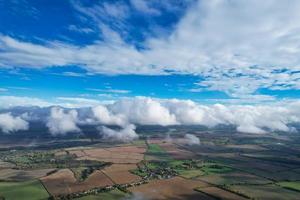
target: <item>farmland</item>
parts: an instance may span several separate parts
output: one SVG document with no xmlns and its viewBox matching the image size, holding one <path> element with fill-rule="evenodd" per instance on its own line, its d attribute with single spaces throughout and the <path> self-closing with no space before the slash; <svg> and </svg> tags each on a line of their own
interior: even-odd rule
<svg viewBox="0 0 300 200">
<path fill-rule="evenodd" d="M 40 182 L 41 181 L 34 180 L 36 181 L 18 182 L 0 182 L 0 192 L 1 196 L 8 200 L 13 200 L 22 197 L 23 200 L 42 199 L 47 199 L 49 195 L 43 186 Z"/>
<path fill-rule="evenodd" d="M 80 199 L 84 200 L 91 199 L 119 199 L 134 198 L 161 199 L 242 199 L 297 199 L 300 194 L 300 157 L 300 150 L 297 145 L 298 137 L 294 135 L 290 136 L 267 135 L 267 136 L 240 135 L 236 133 L 214 132 L 192 131 L 198 137 L 203 139 L 200 145 L 187 145 L 182 137 L 185 130 L 174 132 L 171 138 L 165 138 L 164 134 L 159 132 L 151 135 L 140 133 L 140 139 L 132 142 L 107 144 L 95 139 L 91 143 L 84 139 L 84 143 L 78 141 L 73 146 L 69 144 L 52 146 L 44 142 L 42 147 L 28 147 L 20 141 L 21 146 L 15 147 L 7 146 L 0 151 L 1 157 L 0 164 L 0 197 L 13 200 L 18 196 L 22 195 L 23 199 Z M 49 149 L 45 150 L 46 145 Z"/>
</svg>

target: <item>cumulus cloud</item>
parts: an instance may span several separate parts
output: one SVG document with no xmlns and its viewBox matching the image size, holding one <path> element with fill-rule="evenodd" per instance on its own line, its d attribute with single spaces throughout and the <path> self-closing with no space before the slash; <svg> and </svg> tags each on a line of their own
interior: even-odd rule
<svg viewBox="0 0 300 200">
<path fill-rule="evenodd" d="M 51 108 L 51 112 L 47 122 L 47 126 L 52 134 L 57 134 L 76 131 L 80 131 L 76 124 L 85 124 L 102 125 L 106 126 L 109 125 L 118 126 L 126 131 L 119 131 L 126 134 L 129 124 L 140 125 L 159 125 L 163 126 L 176 125 L 201 125 L 212 128 L 218 125 L 234 125 L 239 132 L 264 134 L 273 131 L 292 132 L 296 131 L 291 125 L 295 123 L 300 123 L 300 101 L 296 100 L 292 101 L 288 101 L 274 102 L 267 105 L 263 104 L 247 105 L 217 104 L 202 104 L 189 100 L 167 99 L 158 99 L 146 97 L 136 97 L 134 98 L 123 98 L 107 104 L 101 104 L 88 108 L 65 109 L 58 107 Z M 11 112 L 15 114 L 30 113 L 27 115 L 20 115 L 19 121 L 23 119 L 29 120 L 36 119 L 43 119 L 47 113 L 45 108 L 33 107 L 35 108 L 17 109 L 15 113 L 13 108 L 4 110 L 4 112 Z M 3 127 L 5 123 L 3 120 Z"/>
<path fill-rule="evenodd" d="M 192 134 L 185 134 L 184 138 L 186 143 L 189 145 L 199 145 L 200 143 L 200 139 L 196 136 Z"/>
<path fill-rule="evenodd" d="M 115 113 L 119 113 L 127 117 L 127 118 L 130 123 L 148 125 L 170 125 L 177 124 L 175 116 L 165 107 L 158 101 L 151 98 L 139 97 L 135 97 L 137 98 L 125 98 L 121 100 L 117 101 L 113 104 L 109 106 L 109 110 L 110 109 Z"/>
<path fill-rule="evenodd" d="M 119 130 L 116 130 L 108 128 L 104 126 L 100 129 L 102 135 L 104 139 L 106 139 L 118 141 L 127 142 L 132 140 L 138 138 L 138 136 L 136 132 L 135 131 L 136 127 L 132 124 L 128 124 L 130 125 L 127 125 L 123 128 Z"/>
<path fill-rule="evenodd" d="M 294 102 L 288 102 L 280 104 L 264 105 L 224 105 L 220 104 L 208 105 L 202 105 L 189 100 L 165 99 L 166 100 L 141 97 L 134 98 L 128 98 L 119 100 L 112 104 L 108 105 L 103 105 L 92 110 L 94 114 L 100 123 L 112 125 L 136 124 L 147 125 L 161 125 L 165 126 L 170 125 L 201 125 L 211 127 L 222 124 L 227 125 L 233 125 L 237 127 L 237 131 L 249 133 L 265 133 L 269 131 L 282 131 L 286 132 L 291 131 L 290 123 L 300 123 L 300 104 L 298 101 Z"/>
<path fill-rule="evenodd" d="M 76 110 L 64 111 L 64 109 L 57 107 L 53 107 L 51 110 L 51 111 L 47 124 L 46 124 L 49 129 L 50 133 L 55 135 L 68 133 L 69 132 L 78 132 L 81 130 L 77 127 L 76 123 L 78 120 L 77 118 L 78 114 Z"/>
<path fill-rule="evenodd" d="M 21 130 L 26 130 L 30 127 L 29 126 L 28 122 L 23 119 L 19 116 L 15 117 L 10 114 L 12 113 L 2 113 L 4 114 L 0 114 L 0 129 L 5 133 L 13 132 Z"/>
<path fill-rule="evenodd" d="M 92 108 L 92 111 L 94 116 L 99 123 L 107 125 L 115 125 L 124 126 L 126 123 L 127 125 L 127 120 L 126 116 L 118 113 L 114 113 L 105 106 L 103 105 L 99 105 L 97 106 Z"/>
</svg>

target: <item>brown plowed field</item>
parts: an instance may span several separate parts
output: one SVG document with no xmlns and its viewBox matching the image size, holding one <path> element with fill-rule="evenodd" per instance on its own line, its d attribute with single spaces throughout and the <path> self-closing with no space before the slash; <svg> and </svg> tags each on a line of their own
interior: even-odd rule
<svg viewBox="0 0 300 200">
<path fill-rule="evenodd" d="M 129 164 L 134 163 L 132 164 L 137 163 L 143 160 L 144 154 L 146 150 L 145 147 L 137 146 L 120 146 L 122 147 L 102 148 L 90 149 L 79 151 L 72 151 L 69 153 L 73 153 L 77 155 L 79 160 L 96 160 L 100 161 L 109 162 L 120 164 L 124 164 L 128 163 Z"/>
<path fill-rule="evenodd" d="M 112 181 L 102 172 L 98 170 L 96 171 L 92 174 L 83 182 L 78 182 L 74 176 L 73 172 L 68 169 L 64 169 L 41 179 L 44 185 L 47 189 L 52 195 L 65 194 L 83 191 L 97 187 L 102 187 L 110 185 L 113 185 Z"/>
<path fill-rule="evenodd" d="M 120 184 L 129 183 L 141 180 L 141 178 L 140 177 L 129 172 L 129 170 L 132 170 L 137 168 L 138 167 L 134 164 L 114 164 L 102 170 L 105 174 L 109 176 L 116 184 Z"/>
<path fill-rule="evenodd" d="M 195 191 L 194 188 L 201 187 L 205 187 L 209 186 L 206 183 L 199 181 L 181 178 L 182 177 L 174 177 L 174 178 L 162 180 L 156 180 L 149 182 L 151 183 L 141 185 L 139 186 L 129 188 L 129 190 L 135 194 L 141 194 L 149 199 L 161 200 L 164 199 L 192 199 L 199 200 L 197 199 L 209 200 L 213 200 L 214 198 L 208 196 L 203 193 Z"/>
</svg>

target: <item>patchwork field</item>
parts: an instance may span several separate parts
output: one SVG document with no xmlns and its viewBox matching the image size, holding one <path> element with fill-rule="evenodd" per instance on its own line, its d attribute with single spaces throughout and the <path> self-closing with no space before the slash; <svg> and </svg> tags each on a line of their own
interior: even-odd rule
<svg viewBox="0 0 300 200">
<path fill-rule="evenodd" d="M 264 137 L 260 136 L 232 134 L 220 131 L 216 132 L 195 131 L 195 129 L 183 129 L 174 133 L 174 138 L 166 137 L 164 133 L 158 131 L 149 135 L 140 134 L 140 139 L 129 143 L 104 143 L 100 140 L 91 142 L 81 141 L 85 145 L 73 146 L 66 139 L 67 145 L 57 141 L 47 144 L 50 150 L 31 149 L 17 150 L 12 149 L 0 151 L 0 199 L 20 200 L 16 197 L 22 196 L 22 200 L 40 200 L 54 197 L 58 199 L 103 200 L 120 199 L 124 200 L 135 199 L 153 199 L 157 200 L 164 199 L 193 199 L 214 200 L 218 199 L 233 200 L 255 199 L 260 200 L 288 200 L 299 199 L 300 193 L 300 168 L 297 164 L 300 159 L 296 141 L 295 136 L 291 139 L 287 136 L 270 136 Z M 191 132 L 201 139 L 201 145 L 188 145 L 183 137 L 186 132 Z"/>
</svg>

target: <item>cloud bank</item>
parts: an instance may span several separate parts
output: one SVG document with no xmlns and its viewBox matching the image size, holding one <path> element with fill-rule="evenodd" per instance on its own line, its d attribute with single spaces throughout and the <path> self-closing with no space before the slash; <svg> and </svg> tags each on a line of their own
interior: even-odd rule
<svg viewBox="0 0 300 200">
<path fill-rule="evenodd" d="M 285 101 L 274 103 L 267 105 L 226 105 L 220 104 L 206 105 L 200 104 L 190 100 L 166 99 L 157 99 L 145 97 L 137 97 L 133 98 L 124 98 L 108 104 L 102 104 L 88 108 L 78 108 L 70 109 L 59 107 L 52 107 L 48 117 L 44 121 L 52 134 L 64 134 L 68 132 L 80 132 L 79 125 L 110 126 L 120 126 L 118 131 L 107 128 L 101 129 L 104 136 L 110 138 L 114 137 L 118 140 L 125 140 L 136 137 L 135 126 L 140 125 L 159 125 L 163 126 L 174 125 L 202 125 L 211 128 L 220 125 L 231 125 L 235 126 L 238 132 L 262 134 L 274 131 L 290 132 L 296 130 L 291 126 L 300 122 L 300 101 Z M 9 114 L 1 114 L 2 118 L 1 128 L 7 131 L 13 130 L 26 129 L 27 123 L 20 117 L 13 117 Z M 43 108 L 36 108 L 30 112 L 29 110 L 19 111 L 20 116 L 24 113 L 30 113 L 26 117 L 26 121 L 30 121 L 30 117 L 33 116 L 35 120 L 39 118 L 42 122 L 45 117 L 45 110 L 39 114 L 38 110 Z M 4 120 L 13 121 L 10 125 Z M 11 112 L 15 109 L 11 108 Z"/>
<path fill-rule="evenodd" d="M 237 127 L 237 131 L 249 133 L 265 133 L 269 131 L 281 131 L 286 132 L 291 131 L 290 123 L 300 123 L 300 101 L 281 103 L 283 104 L 263 105 L 224 105 L 220 104 L 210 105 L 202 105 L 189 100 L 185 100 L 169 99 L 165 100 L 142 97 L 133 98 L 121 99 L 110 105 L 102 106 L 103 111 L 102 114 L 96 109 L 91 109 L 97 117 L 98 115 L 99 122 L 110 125 L 120 125 L 128 123 L 140 125 L 160 125 L 164 126 L 171 125 L 201 125 L 209 127 L 213 127 L 219 125 L 233 125 Z"/>
<path fill-rule="evenodd" d="M 2 113 L 4 114 L 0 114 L 0 129 L 5 133 L 13 132 L 21 130 L 26 130 L 30 127 L 29 126 L 28 122 L 23 119 L 19 116 L 15 117 L 10 114 L 12 113 Z"/>
</svg>

